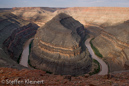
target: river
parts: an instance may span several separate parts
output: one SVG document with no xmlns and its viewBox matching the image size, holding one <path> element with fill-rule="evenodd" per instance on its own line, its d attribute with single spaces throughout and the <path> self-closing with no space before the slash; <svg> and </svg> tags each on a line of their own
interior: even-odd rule
<svg viewBox="0 0 129 86">
<path fill-rule="evenodd" d="M 85 44 L 88 49 L 88 50 L 90 53 L 93 59 L 97 60 L 100 64 L 101 67 L 99 68 L 101 69 L 99 73 L 97 74 L 100 75 L 104 75 L 108 74 L 108 67 L 106 63 L 101 59 L 97 56 L 95 54 L 91 47 L 90 42 L 90 40 L 94 37 L 90 37 L 90 38 L 86 40 Z"/>
<path fill-rule="evenodd" d="M 93 59 L 97 60 L 100 64 L 101 68 L 100 66 L 101 69 L 99 73 L 97 74 L 100 75 L 104 75 L 108 74 L 108 67 L 106 63 L 101 59 L 97 56 L 95 55 L 90 45 L 90 41 L 92 38 L 92 37 L 88 39 L 87 39 L 85 43 L 85 44 L 89 51 Z M 28 67 L 28 63 L 29 49 L 29 45 L 31 41 L 32 40 L 34 39 L 32 38 L 28 40 L 25 44 L 23 48 L 23 52 L 21 57 L 20 64 L 26 67 Z"/>
<path fill-rule="evenodd" d="M 25 43 L 23 49 L 22 56 L 21 54 L 20 64 L 26 67 L 28 67 L 28 62 L 29 50 L 29 46 L 30 42 L 34 39 L 32 38 L 30 39 L 26 42 Z"/>
</svg>

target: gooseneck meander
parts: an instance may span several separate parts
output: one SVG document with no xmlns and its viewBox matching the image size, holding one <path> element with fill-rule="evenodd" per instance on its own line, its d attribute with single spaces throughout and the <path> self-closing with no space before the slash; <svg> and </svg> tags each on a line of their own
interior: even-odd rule
<svg viewBox="0 0 129 86">
<path fill-rule="evenodd" d="M 85 44 L 89 51 L 93 59 L 97 60 L 100 64 L 101 68 L 100 66 L 101 69 L 99 73 L 97 74 L 100 75 L 104 75 L 108 74 L 108 67 L 106 63 L 101 59 L 97 56 L 95 54 L 92 49 L 90 44 L 90 40 L 93 38 L 92 37 L 88 38 L 85 42 Z M 20 64 L 26 67 L 28 67 L 28 63 L 29 49 L 29 45 L 31 41 L 33 38 L 32 38 L 28 40 L 25 44 L 23 48 L 22 56 L 21 57 Z"/>
</svg>

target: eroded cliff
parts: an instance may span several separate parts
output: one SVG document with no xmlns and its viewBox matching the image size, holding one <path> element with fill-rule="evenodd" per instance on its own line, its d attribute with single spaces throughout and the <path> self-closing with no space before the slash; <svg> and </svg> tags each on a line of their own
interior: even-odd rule
<svg viewBox="0 0 129 86">
<path fill-rule="evenodd" d="M 124 66 L 127 60 L 129 60 L 129 53 L 128 55 L 129 49 L 129 33 L 128 35 L 129 31 L 129 25 L 125 23 L 121 23 L 123 24 L 119 24 L 114 26 L 107 27 L 101 31 L 101 34 L 97 37 L 93 41 L 94 46 L 97 48 L 104 57 L 104 58 L 109 59 L 111 60 L 106 60 L 109 62 L 111 69 L 111 71 L 120 70 L 124 69 Z M 113 68 L 113 64 L 118 66 L 117 69 L 115 65 Z"/>
<path fill-rule="evenodd" d="M 30 37 L 34 36 L 35 32 L 36 34 L 36 30 L 38 27 L 37 25 L 33 24 L 30 23 L 21 19 L 13 14 L 12 14 L 8 12 L 3 12 L 5 13 L 0 13 L 0 67 L 10 67 L 20 69 L 24 68 L 24 67 L 20 65 L 16 62 L 19 57 L 20 53 L 21 55 L 23 45 L 25 41 L 29 39 Z"/>
<path fill-rule="evenodd" d="M 43 7 L 44 8 L 38 7 L 23 7 L 19 8 L 14 8 L 12 9 L 12 13 L 25 20 L 27 20 L 35 23 L 39 26 L 42 26 L 43 25 L 50 20 L 53 16 L 52 12 L 56 10 L 57 9 L 52 8 L 54 9 L 50 8 L 45 7 L 47 8 Z"/>
<path fill-rule="evenodd" d="M 4 46 L 5 48 L 6 46 L 5 51 L 6 49 L 12 59 L 16 61 L 21 57 L 18 56 L 22 53 L 23 49 L 23 46 L 26 41 L 34 36 L 36 33 L 38 26 L 34 24 L 30 23 L 29 24 L 22 27 L 18 28 L 12 32 L 11 36 L 10 36 L 5 40 L 3 44 Z"/>
<path fill-rule="evenodd" d="M 86 30 L 85 32 L 84 26 L 77 21 L 72 18 L 71 16 L 61 13 L 48 22 L 42 27 L 38 29 L 37 34 L 36 34 L 34 39 L 31 53 L 29 58 L 30 60 L 30 64 L 34 67 L 47 71 L 53 72 L 54 74 L 73 75 L 78 75 L 83 74 L 89 72 L 91 65 L 91 58 L 89 53 L 87 49 L 84 44 L 87 37 Z"/>
<path fill-rule="evenodd" d="M 72 7 L 68 8 L 60 9 L 59 8 L 54 10 L 55 11 L 50 11 L 54 9 L 50 8 L 46 10 L 46 8 L 38 8 L 40 7 L 34 8 L 30 8 L 24 7 L 26 8 L 21 8 L 13 9 L 12 13 L 13 13 L 18 16 L 22 17 L 22 18 L 30 20 L 30 19 L 34 21 L 39 25 L 41 26 L 45 23 L 51 19 L 56 15 L 60 13 L 64 13 L 69 15 L 73 17 L 75 19 L 82 23 L 84 25 L 88 24 L 88 23 L 100 25 L 105 26 L 113 25 L 119 23 L 121 23 L 127 20 L 129 20 L 129 15 L 128 17 L 129 13 L 129 8 L 121 7 Z"/>
</svg>

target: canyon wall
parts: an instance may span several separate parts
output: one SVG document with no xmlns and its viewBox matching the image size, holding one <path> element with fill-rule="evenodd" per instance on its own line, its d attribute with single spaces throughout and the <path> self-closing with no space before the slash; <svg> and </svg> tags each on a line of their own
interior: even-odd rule
<svg viewBox="0 0 129 86">
<path fill-rule="evenodd" d="M 86 47 L 85 46 L 85 41 L 87 38 L 88 37 L 86 33 L 87 33 L 85 29 L 84 30 L 84 26 L 70 16 L 62 13 L 58 15 L 44 25 L 43 27 L 39 28 L 35 36 L 32 47 L 31 53 L 29 58 L 30 62 L 30 63 L 33 67 L 47 71 L 53 72 L 54 74 L 73 75 L 80 75 L 86 73 L 90 71 L 92 61 L 89 53 Z"/>
<path fill-rule="evenodd" d="M 50 8 L 47 8 L 43 7 L 45 8 L 37 7 L 23 7 L 19 8 L 14 8 L 12 9 L 12 13 L 25 20 L 29 20 L 28 21 L 36 23 L 38 26 L 42 26 L 43 25 L 51 19 L 52 19 L 53 15 L 52 12 L 53 14 L 54 9 Z"/>
<path fill-rule="evenodd" d="M 96 37 L 94 41 L 93 42 L 94 46 L 101 52 L 104 57 L 104 59 L 110 58 L 109 63 L 111 60 L 111 64 L 109 65 L 114 65 L 111 70 L 111 71 L 116 70 L 120 70 L 124 68 L 124 64 L 125 64 L 129 57 L 127 56 L 129 56 L 127 52 L 129 51 L 128 48 L 128 34 L 129 14 L 129 8 L 127 7 L 70 7 L 72 8 L 57 9 L 54 11 L 45 10 L 44 8 L 20 8 L 14 9 L 13 8 L 12 13 L 26 19 L 29 12 L 33 14 L 34 14 L 35 11 L 35 15 L 30 16 L 34 22 L 38 24 L 39 26 L 43 26 L 44 24 L 50 20 L 56 15 L 60 13 L 64 13 L 69 15 L 83 24 L 88 31 L 89 29 L 90 34 L 94 35 Z M 43 17 L 44 16 L 39 16 L 39 14 L 42 15 L 46 15 Z M 22 10 L 22 12 L 21 13 L 18 11 Z M 118 66 L 119 67 L 115 69 L 116 66 Z M 47 16 L 46 14 L 47 12 Z M 40 11 L 42 12 L 39 12 Z M 38 19 L 39 18 L 41 19 Z"/>
<path fill-rule="evenodd" d="M 22 19 L 21 19 L 13 14 L 12 14 L 8 12 L 3 12 L 5 13 L 0 13 L 0 67 L 10 67 L 20 69 L 24 68 L 24 67 L 20 65 L 16 62 L 18 58 L 22 51 L 22 49 L 24 42 L 34 35 L 36 32 L 36 30 L 38 26 L 34 24 L 29 23 L 29 22 Z"/>
<path fill-rule="evenodd" d="M 106 59 L 110 59 L 109 61 L 107 60 L 110 64 L 112 61 L 112 64 L 115 63 L 113 64 L 118 66 L 117 67 L 115 66 L 113 67 L 113 65 L 110 65 L 112 67 L 111 70 L 112 71 L 116 70 L 120 70 L 123 69 L 126 62 L 127 61 L 129 60 L 129 53 L 128 55 L 129 49 L 129 24 L 123 23 L 121 24 L 120 24 L 113 26 L 107 27 L 101 31 L 101 34 L 94 39 L 93 42 L 94 45 Z"/>
<path fill-rule="evenodd" d="M 113 25 L 119 23 L 123 22 L 127 20 L 129 20 L 129 8 L 121 7 L 74 7 L 61 9 L 57 9 L 53 11 L 52 10 L 51 12 L 52 8 L 47 10 L 44 9 L 46 8 L 28 8 L 24 7 L 26 8 L 21 8 L 13 9 L 12 13 L 25 19 L 28 19 L 29 21 L 29 18 L 36 21 L 35 22 L 35 23 L 41 26 L 45 23 L 51 19 L 56 15 L 60 13 L 64 13 L 69 15 L 73 17 L 75 19 L 82 23 L 84 25 L 88 24 L 88 23 L 100 25 L 105 26 Z M 42 24 L 41 22 L 42 20 Z"/>
<path fill-rule="evenodd" d="M 74 7 L 72 8 L 68 8 L 60 10 L 58 10 L 55 12 L 56 14 L 59 13 L 66 13 L 70 15 L 74 18 L 80 22 L 85 25 L 85 24 L 90 23 L 100 25 L 107 26 L 112 25 L 123 22 L 124 21 L 129 20 L 129 15 L 128 17 L 129 13 L 129 8 L 115 7 Z"/>
<path fill-rule="evenodd" d="M 38 26 L 34 24 L 30 23 L 28 25 L 18 28 L 12 32 L 11 36 L 10 36 L 5 40 L 3 44 L 4 46 L 5 48 L 6 46 L 6 49 L 8 52 L 11 58 L 16 61 L 19 59 L 19 55 L 22 53 L 23 49 L 23 44 L 29 39 L 33 37 L 36 33 Z"/>
</svg>

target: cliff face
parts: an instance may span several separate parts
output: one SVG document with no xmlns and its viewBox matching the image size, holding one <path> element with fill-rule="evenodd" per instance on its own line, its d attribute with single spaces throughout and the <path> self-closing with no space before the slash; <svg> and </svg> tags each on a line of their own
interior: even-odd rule
<svg viewBox="0 0 129 86">
<path fill-rule="evenodd" d="M 2 44 L 5 40 L 6 39 L 10 36 L 13 31 L 14 30 L 25 25 L 29 23 L 30 22 L 27 22 L 21 19 L 18 19 L 18 17 L 10 13 L 0 13 L 0 40 L 1 38 L 0 43 L 0 47 L 2 47 Z"/>
<path fill-rule="evenodd" d="M 109 25 L 113 25 L 124 21 L 129 20 L 129 15 L 128 17 L 129 13 L 129 8 L 115 7 L 72 7 L 74 8 L 69 8 L 61 10 L 58 10 L 54 13 L 66 13 L 70 15 L 74 18 L 80 22 L 85 25 L 85 24 L 89 23 L 101 25 L 105 26 L 106 24 L 106 26 Z"/>
<path fill-rule="evenodd" d="M 51 8 L 49 12 L 49 10 L 47 10 L 47 8 L 33 7 L 23 7 L 19 8 L 14 8 L 12 9 L 12 13 L 25 20 L 29 20 L 28 21 L 36 23 L 39 27 L 40 26 L 45 25 L 43 24 L 50 20 L 53 16 L 52 12 L 50 11 L 52 10 Z"/>
<path fill-rule="evenodd" d="M 75 19 L 82 23 L 84 25 L 88 24 L 89 23 L 96 24 L 104 26 L 114 25 L 115 24 L 126 21 L 127 20 L 129 20 L 129 15 L 128 17 L 129 13 L 129 8 L 117 7 L 75 7 L 71 8 L 57 9 L 54 11 L 50 11 L 53 9 L 51 8 L 52 9 L 47 9 L 47 10 L 44 8 L 40 9 L 42 8 L 20 8 L 14 9 L 12 13 L 13 13 L 18 16 L 22 17 L 22 18 L 35 21 L 35 23 L 41 26 L 45 23 L 51 19 L 56 15 L 60 13 L 64 13 L 69 15 L 73 17 Z"/>
<path fill-rule="evenodd" d="M 96 46 L 102 55 L 108 59 L 112 59 L 110 60 L 112 61 L 116 64 L 120 66 L 121 64 L 121 68 L 117 67 L 116 69 L 114 68 L 113 67 L 112 71 L 115 70 L 121 70 L 119 69 L 123 68 L 124 65 L 127 60 L 129 60 L 129 53 L 128 55 L 129 49 L 129 33 L 128 35 L 129 31 L 129 25 L 124 23 L 122 24 L 121 24 L 113 26 L 108 27 L 101 31 L 101 33 L 98 37 L 97 36 L 93 42 L 94 46 Z"/>
<path fill-rule="evenodd" d="M 40 69 L 52 72 L 56 74 L 61 74 L 66 75 L 68 74 L 73 75 L 77 75 L 86 73 L 90 70 L 91 64 L 91 59 L 88 51 L 85 47 L 85 45 L 84 43 L 87 36 L 85 31 L 83 25 L 81 24 L 77 21 L 72 18 L 72 17 L 65 14 L 59 14 L 51 20 L 38 30 L 33 42 L 32 51 L 29 58 L 30 60 L 30 64 L 35 67 L 39 69 Z"/>
<path fill-rule="evenodd" d="M 6 12 L 4 13 L 0 13 L 0 67 L 10 67 L 20 69 L 24 68 L 21 65 L 17 64 L 16 60 L 17 60 L 22 51 L 22 49 L 24 42 L 30 38 L 30 37 L 34 36 L 35 33 L 37 28 L 37 25 L 35 25 L 23 20 L 16 16 L 10 13 Z"/>
<path fill-rule="evenodd" d="M 4 48 L 5 46 L 11 58 L 16 61 L 18 60 L 19 56 L 22 52 L 23 48 L 23 44 L 29 39 L 33 37 L 36 33 L 36 31 L 38 27 L 37 25 L 30 23 L 28 25 L 18 28 L 12 32 L 11 36 L 10 36 L 5 40 L 3 44 L 4 46 Z"/>
<path fill-rule="evenodd" d="M 44 7 L 15 7 L 11 9 L 14 10 L 24 10 L 22 11 L 29 10 L 43 10 L 51 12 L 55 12 L 57 10 L 66 9 L 64 8 L 56 8 Z"/>
</svg>

